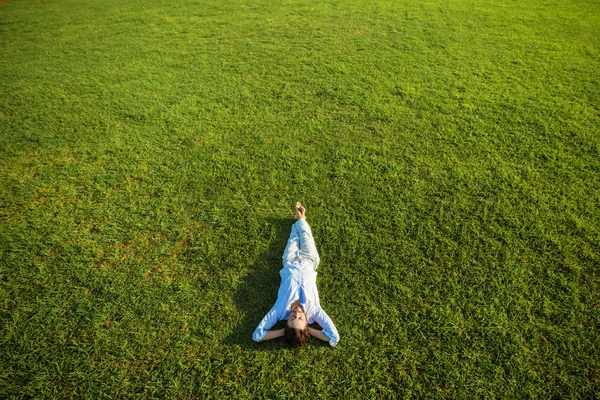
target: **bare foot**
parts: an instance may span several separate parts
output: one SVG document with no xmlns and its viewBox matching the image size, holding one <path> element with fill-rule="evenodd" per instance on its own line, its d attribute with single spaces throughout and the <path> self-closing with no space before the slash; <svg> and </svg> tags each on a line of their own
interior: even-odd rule
<svg viewBox="0 0 600 400">
<path fill-rule="evenodd" d="M 299 203 L 301 202 L 297 202 L 296 205 L 296 210 L 295 219 L 304 219 L 306 218 L 305 213 L 305 208 Z"/>
</svg>

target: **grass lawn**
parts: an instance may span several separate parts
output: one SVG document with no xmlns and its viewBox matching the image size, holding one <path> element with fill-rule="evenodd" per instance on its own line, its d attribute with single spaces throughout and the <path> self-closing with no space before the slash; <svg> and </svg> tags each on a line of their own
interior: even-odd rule
<svg viewBox="0 0 600 400">
<path fill-rule="evenodd" d="M 206 398 L 232 397 L 255 398 L 595 398 L 600 392 L 600 2 L 593 0 L 418 0 L 365 2 L 356 0 L 144 0 L 6 0 L 0 2 L 0 398 Z M 305 205 L 321 257 L 318 282 L 322 306 L 338 327 L 341 339 L 335 349 L 314 340 L 305 348 L 293 350 L 282 341 L 253 343 L 250 333 L 275 301 L 283 252 L 297 199 Z"/>
</svg>

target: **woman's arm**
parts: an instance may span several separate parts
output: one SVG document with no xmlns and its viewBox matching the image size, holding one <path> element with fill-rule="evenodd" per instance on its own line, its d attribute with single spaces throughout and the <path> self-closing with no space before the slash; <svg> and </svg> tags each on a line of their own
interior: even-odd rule
<svg viewBox="0 0 600 400">
<path fill-rule="evenodd" d="M 310 335 L 320 340 L 329 342 L 330 339 L 320 330 L 309 327 L 309 331 Z"/>
<path fill-rule="evenodd" d="M 268 331 L 279 319 L 279 315 L 277 307 L 273 305 L 273 307 L 265 316 L 258 325 L 253 333 L 252 337 L 255 342 L 261 342 Z"/>
<path fill-rule="evenodd" d="M 281 337 L 284 335 L 284 329 L 277 329 L 275 330 L 271 330 L 267 331 L 265 335 L 261 340 L 262 341 L 270 340 L 273 339 Z"/>
<path fill-rule="evenodd" d="M 313 314 L 312 319 L 316 322 L 322 327 L 322 331 L 318 331 L 323 335 L 328 338 L 329 343 L 332 347 L 336 345 L 339 341 L 339 335 L 337 330 L 333 322 L 330 318 L 322 309 L 319 307 L 315 309 Z M 322 337 L 314 336 L 320 338 Z"/>
</svg>

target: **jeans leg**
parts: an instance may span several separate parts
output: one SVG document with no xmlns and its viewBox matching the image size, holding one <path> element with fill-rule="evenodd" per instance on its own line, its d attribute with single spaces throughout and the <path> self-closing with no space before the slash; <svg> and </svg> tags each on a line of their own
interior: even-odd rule
<svg viewBox="0 0 600 400">
<path fill-rule="evenodd" d="M 311 229 L 308 223 L 304 219 L 299 219 L 294 225 L 297 231 L 297 234 L 299 238 L 299 254 L 303 257 L 309 258 L 313 260 L 314 265 L 314 269 L 317 269 L 320 259 L 316 246 L 312 233 Z"/>
<path fill-rule="evenodd" d="M 296 228 L 294 223 L 292 226 L 291 232 L 283 255 L 283 262 L 284 266 L 287 262 L 291 262 L 299 257 L 300 243 L 300 239 Z"/>
</svg>

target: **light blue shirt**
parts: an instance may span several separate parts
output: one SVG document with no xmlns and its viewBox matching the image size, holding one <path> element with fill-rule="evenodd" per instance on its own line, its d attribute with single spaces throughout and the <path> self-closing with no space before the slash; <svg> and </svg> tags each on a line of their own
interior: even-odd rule
<svg viewBox="0 0 600 400">
<path fill-rule="evenodd" d="M 254 341 L 260 342 L 270 328 L 279 320 L 287 320 L 291 312 L 290 304 L 296 300 L 300 299 L 300 304 L 303 309 L 309 324 L 316 322 L 322 327 L 322 332 L 329 340 L 330 346 L 335 346 L 339 340 L 339 334 L 333 322 L 320 306 L 319 297 L 316 282 L 317 273 L 313 266 L 313 260 L 306 258 L 285 263 L 284 268 L 280 270 L 281 282 L 276 303 L 260 322 L 253 333 L 252 337 Z"/>
</svg>

